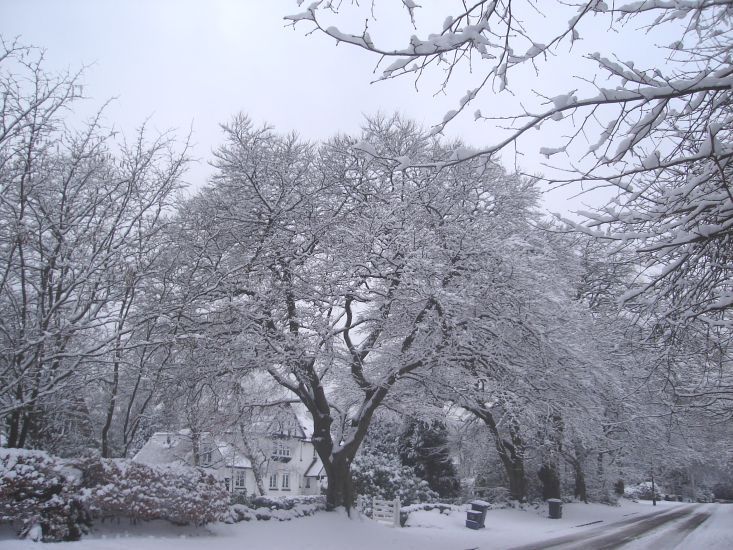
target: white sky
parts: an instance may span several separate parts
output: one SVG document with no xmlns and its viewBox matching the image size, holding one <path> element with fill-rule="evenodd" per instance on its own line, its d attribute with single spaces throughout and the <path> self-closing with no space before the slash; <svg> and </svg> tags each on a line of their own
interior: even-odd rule
<svg viewBox="0 0 733 550">
<path fill-rule="evenodd" d="M 90 65 L 83 78 L 88 117 L 107 99 L 116 98 L 106 110 L 106 121 L 128 134 L 148 118 L 153 129 L 174 129 L 183 137 L 192 127 L 195 156 L 200 160 L 190 168 L 186 179 L 194 186 L 202 185 L 209 173 L 209 151 L 222 141 L 218 125 L 242 110 L 258 123 L 267 122 L 284 132 L 294 130 L 309 139 L 324 139 L 338 132 L 357 132 L 365 114 L 400 112 L 428 126 L 441 120 L 471 85 L 471 74 L 458 74 L 448 96 L 434 95 L 440 75 L 424 80 L 416 93 L 413 80 L 398 79 L 371 85 L 376 59 L 360 49 L 337 44 L 321 35 L 306 36 L 307 24 L 287 28 L 283 16 L 302 11 L 293 0 L 22 0 L 0 0 L 0 34 L 7 39 L 19 36 L 22 43 L 46 48 L 49 70 L 60 71 Z M 377 23 L 369 26 L 375 42 L 401 47 L 414 31 L 398 0 L 380 0 Z M 579 85 L 570 78 L 576 64 L 561 59 L 538 80 L 530 71 L 514 84 L 515 99 L 531 100 L 530 89 L 541 87 L 559 95 Z M 417 20 L 422 36 L 442 22 L 453 3 L 446 0 L 422 0 Z M 449 127 L 449 135 L 459 135 L 471 145 L 492 143 L 491 130 L 473 123 L 470 108 L 468 116 Z M 542 140 L 553 139 L 545 133 L 529 138 L 519 160 L 524 171 L 542 172 L 539 146 L 552 144 Z M 639 43 L 620 40 L 604 26 L 600 32 L 592 32 L 583 45 L 601 44 L 599 49 L 613 41 L 638 58 Z M 577 208 L 580 201 L 566 202 L 570 189 L 549 195 L 545 203 L 551 212 Z M 486 96 L 477 105 L 484 113 L 508 108 L 501 98 Z M 511 153 L 502 155 L 504 162 L 510 166 L 515 158 Z M 353 26 L 344 30 L 360 33 L 361 19 Z"/>
</svg>

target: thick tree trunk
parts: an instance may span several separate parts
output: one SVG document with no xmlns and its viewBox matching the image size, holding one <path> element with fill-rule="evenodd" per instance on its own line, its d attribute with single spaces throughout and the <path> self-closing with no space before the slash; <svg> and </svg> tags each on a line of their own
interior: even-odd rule
<svg viewBox="0 0 733 550">
<path fill-rule="evenodd" d="M 523 501 L 527 495 L 527 483 L 523 460 L 517 459 L 507 471 L 509 477 L 510 493 L 513 499 L 520 501 Z"/>
<path fill-rule="evenodd" d="M 561 498 L 560 481 L 556 466 L 548 463 L 542 465 L 538 472 L 538 476 L 542 484 L 542 496 L 543 500 L 554 498 L 557 499 Z"/>
<path fill-rule="evenodd" d="M 346 457 L 335 455 L 332 463 L 326 469 L 328 477 L 328 485 L 326 499 L 327 510 L 332 510 L 341 506 L 345 507 L 348 514 L 354 505 L 356 495 L 354 494 L 353 483 L 350 468 L 350 460 L 346 460 Z"/>
<path fill-rule="evenodd" d="M 497 445 L 497 449 L 501 460 L 504 467 L 509 486 L 510 495 L 513 500 L 521 501 L 525 499 L 527 494 L 527 483 L 524 465 L 523 458 L 516 453 L 516 448 L 512 445 L 507 445 L 507 442 L 503 442 L 502 445 Z"/>
<path fill-rule="evenodd" d="M 468 409 L 488 426 L 493 436 L 495 446 L 505 471 L 509 486 L 510 495 L 513 500 L 524 501 L 527 495 L 527 483 L 523 457 L 523 442 L 519 434 L 518 429 L 510 428 L 510 439 L 503 438 L 490 411 L 483 407 L 477 407 Z"/>
</svg>

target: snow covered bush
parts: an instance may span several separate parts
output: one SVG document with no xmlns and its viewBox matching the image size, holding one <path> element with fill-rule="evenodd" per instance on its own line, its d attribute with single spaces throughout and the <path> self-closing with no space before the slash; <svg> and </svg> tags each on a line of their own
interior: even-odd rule
<svg viewBox="0 0 733 550">
<path fill-rule="evenodd" d="M 624 497 L 630 499 L 649 500 L 653 500 L 652 484 L 649 480 L 635 485 L 626 486 L 624 490 Z M 659 485 L 655 484 L 654 493 L 657 500 L 661 500 L 661 495 Z"/>
<path fill-rule="evenodd" d="M 321 495 L 302 495 L 304 496 L 281 497 L 255 496 L 246 503 L 251 508 L 268 508 L 272 510 L 290 510 L 303 505 L 318 504 L 323 504 L 325 508 L 325 498 Z"/>
<path fill-rule="evenodd" d="M 117 517 L 128 517 L 134 520 L 164 519 L 178 525 L 190 524 L 199 525 L 222 519 L 228 511 L 228 494 L 213 477 L 198 469 L 182 467 L 172 468 L 152 467 L 126 460 L 116 460 L 87 457 L 65 462 L 44 452 L 0 448 L 0 522 L 9 522 L 16 526 L 19 536 L 47 542 L 78 540 L 89 525 L 92 518 Z"/>
<path fill-rule="evenodd" d="M 58 459 L 40 451 L 34 451 L 0 448 L 0 522 L 8 522 L 16 526 L 20 537 L 46 541 L 67 541 L 78 540 L 88 525 L 88 518 L 75 491 L 74 480 L 64 471 Z"/>
<path fill-rule="evenodd" d="M 376 452 L 362 454 L 355 458 L 351 468 L 355 491 L 358 495 L 389 500 L 397 498 L 404 504 L 428 502 L 433 502 L 437 500 L 438 496 L 436 492 L 431 490 L 427 482 L 418 478 L 411 467 L 402 465 L 398 457 Z"/>
<path fill-rule="evenodd" d="M 505 487 L 493 487 L 485 490 L 485 494 L 483 498 L 495 507 L 504 508 L 513 506 L 509 489 Z"/>
<path fill-rule="evenodd" d="M 286 497 L 280 498 L 258 497 L 251 500 L 250 505 L 236 504 L 230 507 L 229 512 L 224 521 L 228 523 L 234 523 L 253 520 L 265 520 L 288 521 L 295 518 L 313 515 L 316 511 L 326 510 L 325 496 L 312 496 Z"/>
<path fill-rule="evenodd" d="M 213 477 L 198 469 L 186 467 L 155 467 L 121 459 L 84 458 L 75 462 L 73 466 L 82 472 L 81 493 L 83 501 L 94 517 L 115 517 L 124 516 L 136 520 L 164 519 L 178 525 L 201 525 L 220 520 L 228 511 L 229 495 Z"/>
<path fill-rule="evenodd" d="M 448 515 L 455 511 L 462 511 L 466 508 L 456 505 L 437 502 L 425 503 L 414 504 L 406 506 L 402 506 L 400 510 L 400 523 L 401 527 L 405 526 L 409 518 L 410 514 L 420 511 L 437 511 L 438 513 Z"/>
</svg>

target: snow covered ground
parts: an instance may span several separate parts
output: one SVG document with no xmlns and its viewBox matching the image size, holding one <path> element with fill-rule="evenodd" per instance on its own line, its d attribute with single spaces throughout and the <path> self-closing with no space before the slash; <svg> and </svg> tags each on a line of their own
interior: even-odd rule
<svg viewBox="0 0 733 550">
<path fill-rule="evenodd" d="M 395 528 L 379 524 L 368 519 L 349 519 L 338 513 L 324 513 L 287 522 L 246 522 L 233 525 L 217 524 L 204 529 L 180 528 L 157 522 L 136 526 L 103 524 L 80 542 L 53 545 L 64 550 L 191 550 L 205 548 L 220 550 L 262 549 L 273 550 L 343 550 L 429 550 L 504 549 L 586 531 L 597 532 L 605 525 L 658 511 L 668 511 L 690 505 L 662 502 L 654 509 L 649 502 L 625 502 L 619 507 L 577 503 L 563 505 L 563 519 L 548 520 L 546 507 L 522 511 L 511 509 L 489 511 L 484 530 L 474 531 L 464 528 L 465 512 L 442 515 L 436 511 L 412 513 L 407 528 Z M 733 548 L 733 505 L 701 505 L 694 510 L 713 510 L 712 516 L 696 530 L 689 534 L 677 548 L 703 548 L 707 550 Z M 645 540 L 632 542 L 629 548 L 674 548 L 665 544 L 674 528 L 673 523 L 651 533 Z M 4 550 L 26 550 L 39 547 L 32 542 L 16 540 L 6 527 L 0 533 L 0 547 Z"/>
</svg>

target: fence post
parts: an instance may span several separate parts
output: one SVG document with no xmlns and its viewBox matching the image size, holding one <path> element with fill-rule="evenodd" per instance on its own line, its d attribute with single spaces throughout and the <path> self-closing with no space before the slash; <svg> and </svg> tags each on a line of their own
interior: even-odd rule
<svg viewBox="0 0 733 550">
<path fill-rule="evenodd" d="M 400 499 L 396 498 L 393 503 L 394 509 L 394 526 L 396 527 L 400 527 L 400 516 L 401 506 Z"/>
</svg>

